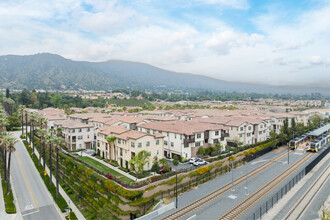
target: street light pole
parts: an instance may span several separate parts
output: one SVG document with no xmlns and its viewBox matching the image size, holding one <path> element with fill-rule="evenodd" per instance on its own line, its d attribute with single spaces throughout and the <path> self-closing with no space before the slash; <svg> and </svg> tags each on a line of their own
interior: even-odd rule
<svg viewBox="0 0 330 220">
<path fill-rule="evenodd" d="M 178 207 L 178 194 L 177 196 L 178 191 L 177 186 L 178 188 L 177 183 L 177 172 L 176 174 L 176 210 Z"/>
</svg>

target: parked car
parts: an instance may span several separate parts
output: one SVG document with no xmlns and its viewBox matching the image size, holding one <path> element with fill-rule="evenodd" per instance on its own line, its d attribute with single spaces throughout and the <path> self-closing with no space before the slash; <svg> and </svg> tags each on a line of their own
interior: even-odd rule
<svg viewBox="0 0 330 220">
<path fill-rule="evenodd" d="M 206 165 L 208 163 L 206 161 L 202 159 L 199 159 L 197 160 L 192 164 L 196 166 L 202 165 Z"/>
<path fill-rule="evenodd" d="M 195 161 L 199 159 L 200 158 L 193 157 L 189 159 L 189 163 L 193 164 Z"/>
</svg>

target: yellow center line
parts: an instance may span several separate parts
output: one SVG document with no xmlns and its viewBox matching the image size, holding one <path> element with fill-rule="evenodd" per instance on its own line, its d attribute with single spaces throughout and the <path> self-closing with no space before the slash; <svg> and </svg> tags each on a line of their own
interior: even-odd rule
<svg viewBox="0 0 330 220">
<path fill-rule="evenodd" d="M 26 176 L 21 163 L 18 155 L 16 151 L 15 151 L 17 158 L 23 173 L 25 179 L 28 186 L 29 190 L 31 194 L 37 209 L 39 212 L 39 208 L 37 204 L 34 196 L 31 189 Z"/>
</svg>

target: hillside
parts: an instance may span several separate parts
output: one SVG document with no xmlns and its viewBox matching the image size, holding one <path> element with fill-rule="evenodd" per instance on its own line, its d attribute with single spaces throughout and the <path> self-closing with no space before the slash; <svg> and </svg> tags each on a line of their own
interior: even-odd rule
<svg viewBox="0 0 330 220">
<path fill-rule="evenodd" d="M 324 94 L 329 94 L 328 89 L 293 87 L 283 87 L 265 86 L 243 83 L 238 83 L 228 82 L 208 77 L 197 75 L 180 73 L 164 70 L 147 64 L 125 61 L 112 60 L 105 62 L 91 62 L 73 61 L 62 57 L 58 55 L 44 53 L 40 54 L 25 56 L 8 55 L 4 56 L 0 56 L 0 87 L 5 88 L 15 88 L 20 89 L 24 88 L 31 89 L 75 89 L 98 90 L 108 90 L 120 88 L 139 89 L 175 91 L 183 90 L 183 91 L 200 89 L 205 90 L 209 90 L 247 92 L 270 93 L 299 93 L 320 92 Z"/>
</svg>

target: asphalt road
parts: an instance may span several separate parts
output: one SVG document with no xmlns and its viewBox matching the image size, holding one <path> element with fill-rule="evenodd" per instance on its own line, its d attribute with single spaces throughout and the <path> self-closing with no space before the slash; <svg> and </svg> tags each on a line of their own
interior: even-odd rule
<svg viewBox="0 0 330 220">
<path fill-rule="evenodd" d="M 235 191 L 229 191 L 203 206 L 190 213 L 181 219 L 217 219 L 249 196 L 245 194 L 245 183 L 243 183 L 235 187 Z M 200 186 L 196 189 L 182 194 L 179 198 L 179 208 L 181 208 L 223 186 L 231 182 L 231 173 L 228 173 Z M 248 192 L 250 195 L 266 184 L 276 176 L 283 172 L 288 168 L 287 157 L 286 157 L 279 161 L 275 162 L 265 170 L 264 170 L 256 176 L 248 179 Z M 260 166 L 266 162 L 276 157 L 279 154 L 271 152 L 249 163 L 248 166 L 243 166 L 234 170 L 234 179 L 235 179 L 246 174 L 247 170 L 250 171 Z M 303 157 L 303 155 L 291 152 L 290 157 L 290 166 Z M 176 210 L 172 210 L 156 218 L 158 219 L 164 217 Z"/>
<path fill-rule="evenodd" d="M 54 201 L 43 182 L 32 161 L 24 145 L 18 136 L 22 133 L 20 132 L 14 132 L 15 136 L 20 140 L 15 146 L 16 150 L 12 155 L 11 170 L 11 175 L 13 184 L 12 186 L 14 189 L 17 197 L 19 209 L 22 215 L 23 219 L 40 220 L 55 220 L 62 219 L 61 215 Z"/>
</svg>

